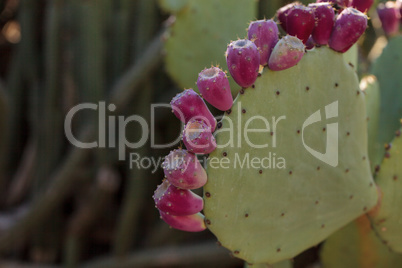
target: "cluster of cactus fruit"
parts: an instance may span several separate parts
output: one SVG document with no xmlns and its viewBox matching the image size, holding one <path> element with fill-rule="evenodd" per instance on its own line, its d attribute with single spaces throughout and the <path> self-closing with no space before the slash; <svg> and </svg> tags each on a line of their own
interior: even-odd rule
<svg viewBox="0 0 402 268">
<path fill-rule="evenodd" d="M 192 89 L 186 89 L 171 100 L 172 113 L 185 124 L 182 139 L 186 149 L 175 149 L 166 156 L 162 166 L 166 177 L 158 187 L 153 197 L 162 219 L 172 227 L 181 230 L 195 232 L 204 230 L 208 227 L 234 255 L 251 263 L 273 263 L 293 257 L 302 251 L 322 241 L 339 228 L 371 209 L 377 202 L 378 192 L 372 179 L 368 157 L 365 99 L 358 86 L 353 64 L 345 63 L 341 53 L 347 52 L 367 29 L 367 12 L 374 1 L 354 0 L 337 0 L 326 2 L 319 0 L 315 3 L 305 6 L 297 2 L 282 7 L 276 14 L 277 20 L 262 20 L 250 22 L 247 39 L 235 40 L 229 44 L 225 54 L 229 72 L 236 83 L 242 87 L 237 98 L 233 101 L 227 74 L 218 67 L 207 68 L 200 72 L 196 82 L 200 95 Z M 241 129 L 244 125 L 239 118 L 250 114 L 261 118 L 275 115 L 279 112 L 289 112 L 294 120 L 281 129 L 294 129 L 291 134 L 277 138 L 275 127 L 257 137 L 259 141 L 270 138 L 270 142 L 286 144 L 291 150 L 281 150 L 289 160 L 298 159 L 298 163 L 292 161 L 290 169 L 269 171 L 261 169 L 243 172 L 242 168 L 227 170 L 209 166 L 205 169 L 197 158 L 198 154 L 228 159 L 235 154 L 247 155 L 254 150 L 250 147 L 236 149 L 219 146 L 227 135 L 217 131 L 225 126 L 224 119 L 232 119 L 231 129 Z M 341 129 L 345 134 L 340 138 L 339 145 L 348 148 L 350 152 L 339 152 L 344 161 L 334 168 L 323 166 L 313 157 L 302 154 L 293 136 L 300 137 L 298 114 L 307 115 L 324 106 L 328 118 L 338 116 L 338 108 L 328 108 L 330 102 L 338 104 L 339 98 L 339 116 L 350 121 Z M 388 22 L 390 15 L 380 15 L 391 4 L 386 4 L 377 10 L 386 34 L 395 34 L 395 26 Z M 219 110 L 227 112 L 219 125 L 203 99 Z M 204 199 L 190 191 L 204 186 Z M 319 135 L 312 140 L 325 143 L 322 133 L 328 130 L 324 127 Z M 288 206 L 271 207 L 288 199 L 293 199 Z M 267 151 L 255 150 L 253 154 L 263 156 Z M 277 24 L 287 33 L 282 39 Z M 290 96 L 287 90 L 297 92 L 297 98 Z M 285 199 L 273 200 L 274 193 Z M 289 194 L 275 192 L 279 190 L 287 189 Z M 255 229 L 254 234 L 248 234 L 249 228 Z M 317 219 L 319 233 L 313 223 Z M 297 178 L 302 180 L 294 182 L 291 178 Z M 257 215 L 255 222 L 249 219 Z M 288 81 L 290 76 L 295 81 Z M 335 197 L 336 203 L 330 202 Z M 205 216 L 200 213 L 204 209 Z"/>
</svg>

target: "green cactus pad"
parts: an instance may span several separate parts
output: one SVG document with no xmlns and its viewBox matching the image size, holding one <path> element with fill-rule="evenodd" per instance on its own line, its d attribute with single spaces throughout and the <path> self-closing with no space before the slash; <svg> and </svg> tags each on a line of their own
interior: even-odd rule
<svg viewBox="0 0 402 268">
<path fill-rule="evenodd" d="M 368 149 L 372 172 L 376 169 L 374 168 L 379 165 L 383 159 L 384 147 L 378 140 L 379 130 L 380 101 L 380 90 L 378 82 L 375 76 L 371 75 L 363 78 L 360 84 L 360 88 L 364 93 L 366 100 L 366 105 L 368 128 Z"/>
<path fill-rule="evenodd" d="M 372 72 L 378 79 L 381 91 L 381 97 L 380 130 L 379 140 L 382 144 L 389 143 L 394 136 L 395 131 L 399 129 L 398 121 L 402 116 L 402 77 L 401 73 L 402 67 L 402 36 L 398 36 L 390 39 L 379 58 L 375 61 L 372 68 Z"/>
<path fill-rule="evenodd" d="M 358 45 L 356 44 L 352 46 L 347 52 L 343 53 L 343 55 L 345 62 L 351 65 L 354 69 L 356 71 L 358 67 Z"/>
<path fill-rule="evenodd" d="M 377 194 L 370 171 L 367 148 L 367 128 L 364 96 L 359 87 L 357 77 L 352 67 L 344 61 L 342 55 L 325 47 L 310 50 L 297 65 L 287 70 L 276 72 L 264 69 L 261 77 L 257 79 L 254 88 L 249 88 L 239 94 L 230 112 L 222 120 L 222 126 L 216 133 L 218 148 L 210 155 L 207 168 L 208 181 L 204 188 L 205 212 L 207 226 L 217 237 L 221 244 L 230 249 L 235 256 L 243 259 L 250 263 L 273 263 L 294 257 L 306 249 L 319 243 L 332 233 L 368 210 L 376 204 Z M 327 163 L 318 159 L 309 152 L 326 153 L 327 134 L 329 138 L 328 151 L 339 149 L 339 162 L 335 163 L 336 157 L 323 158 Z M 248 130 L 257 128 L 257 131 L 247 133 L 247 141 L 243 131 L 246 125 Z M 320 112 L 322 120 L 314 123 L 311 116 L 319 116 Z M 253 148 L 257 145 L 269 144 L 268 148 Z M 266 118 L 270 123 L 268 129 L 262 118 Z M 338 123 L 339 132 L 333 128 Z M 227 144 L 233 136 L 233 144 Z M 303 129 L 303 124 L 312 123 Z M 272 116 L 276 122 L 276 128 L 272 121 Z M 338 105 L 337 113 L 333 106 Z M 340 138 L 335 138 L 337 132 Z"/>
<path fill-rule="evenodd" d="M 386 245 L 394 251 L 397 252 L 402 253 L 402 143 L 401 130 L 398 131 L 397 135 L 392 142 L 391 148 L 386 153 L 380 169 L 376 177 L 377 184 L 380 189 L 382 197 L 377 208 L 370 215 L 374 229 Z"/>
<path fill-rule="evenodd" d="M 170 12 L 176 11 L 175 15 L 176 19 L 170 29 L 170 33 L 165 45 L 166 53 L 166 66 L 167 70 L 170 75 L 180 87 L 187 88 L 193 88 L 198 77 L 198 73 L 205 68 L 218 63 L 223 70 L 227 70 L 226 61 L 224 54 L 230 39 L 237 35 L 241 38 L 246 37 L 246 26 L 249 21 L 255 18 L 257 9 L 257 1 L 253 0 L 222 0 L 218 1 L 212 0 L 192 0 L 182 1 L 165 0 L 160 2 L 161 6 Z M 236 94 L 240 87 L 230 78 L 230 82 L 232 93 Z"/>
<path fill-rule="evenodd" d="M 374 268 L 399 267 L 402 262 L 402 255 L 390 251 L 380 240 L 372 229 L 369 220 L 365 214 L 358 219 L 332 235 L 325 242 L 321 251 L 321 259 L 323 268 Z"/>
</svg>

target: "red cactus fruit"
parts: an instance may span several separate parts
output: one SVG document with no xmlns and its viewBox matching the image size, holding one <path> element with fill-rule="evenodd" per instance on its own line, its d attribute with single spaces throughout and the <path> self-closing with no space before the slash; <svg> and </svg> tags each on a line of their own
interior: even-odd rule
<svg viewBox="0 0 402 268">
<path fill-rule="evenodd" d="M 311 35 L 305 45 L 307 50 L 313 49 L 315 47 L 316 43 L 312 37 Z"/>
<path fill-rule="evenodd" d="M 278 35 L 279 33 L 277 25 L 273 20 L 257 20 L 259 21 L 254 21 L 250 23 L 248 30 L 248 39 L 254 42 L 258 49 L 260 54 L 260 64 L 264 66 L 268 64 L 268 60 L 272 51 L 272 50 L 278 41 Z"/>
<path fill-rule="evenodd" d="M 399 31 L 400 17 L 400 13 L 399 9 L 396 4 L 396 2 L 389 1 L 384 4 L 380 3 L 377 8 L 377 12 L 380 20 L 382 24 L 382 27 L 384 31 L 387 35 L 392 36 L 398 33 Z"/>
<path fill-rule="evenodd" d="M 160 215 L 162 220 L 163 220 L 173 228 L 184 231 L 191 232 L 198 232 L 202 231 L 206 229 L 206 226 L 204 220 L 204 216 L 200 213 L 195 214 L 186 216 L 174 216 L 167 213 L 165 213 L 159 210 Z"/>
<path fill-rule="evenodd" d="M 312 8 L 301 5 L 295 5 L 287 11 L 286 24 L 286 32 L 290 35 L 295 36 L 300 39 L 304 43 L 306 43 L 313 30 L 315 26 L 315 20 L 313 10 Z"/>
<path fill-rule="evenodd" d="M 212 134 L 210 127 L 200 120 L 190 120 L 186 125 L 183 132 L 183 142 L 187 149 L 189 151 L 196 154 L 208 154 L 216 149 L 216 142 L 214 137 Z"/>
<path fill-rule="evenodd" d="M 352 7 L 364 13 L 368 11 L 374 2 L 374 0 L 353 0 L 351 6 Z"/>
<path fill-rule="evenodd" d="M 195 155 L 183 149 L 176 149 L 171 151 L 162 164 L 165 176 L 168 181 L 175 186 L 184 189 L 196 189 L 202 187 L 207 181 L 207 176 L 205 171 Z"/>
<path fill-rule="evenodd" d="M 178 94 L 172 99 L 171 103 L 172 110 L 176 117 L 180 119 L 182 122 L 186 123 L 192 119 L 197 119 L 202 120 L 210 126 L 212 131 L 214 131 L 217 123 L 216 120 L 209 110 L 202 98 L 195 92 L 191 89 L 187 89 L 182 92 Z"/>
<path fill-rule="evenodd" d="M 343 53 L 347 51 L 360 37 L 363 34 L 367 27 L 367 16 L 361 12 L 353 8 L 349 7 L 342 11 L 340 15 L 337 17 L 329 42 L 329 46 L 334 50 Z"/>
<path fill-rule="evenodd" d="M 213 106 L 221 111 L 225 111 L 231 108 L 233 100 L 228 79 L 225 73 L 220 68 L 216 67 L 210 67 L 212 68 L 205 69 L 199 73 L 197 82 L 197 86 L 203 98 Z"/>
<path fill-rule="evenodd" d="M 170 184 L 167 180 L 164 180 L 161 185 L 158 186 L 155 192 L 153 197 L 155 202 L 156 208 L 165 213 L 169 213 L 170 215 L 179 216 L 193 215 L 199 212 L 203 209 L 203 199 L 189 190 L 179 188 Z"/>
<path fill-rule="evenodd" d="M 287 13 L 291 7 L 292 7 L 295 5 L 300 5 L 302 4 L 298 2 L 294 2 L 289 4 L 288 4 L 277 10 L 276 15 L 280 24 L 283 29 L 283 30 L 287 31 L 286 23 L 287 17 Z"/>
<path fill-rule="evenodd" d="M 313 9 L 315 19 L 316 23 L 312 33 L 312 37 L 317 44 L 322 45 L 326 45 L 328 42 L 333 28 L 335 17 L 335 13 L 333 8 L 330 3 L 326 2 L 322 2 L 324 3 L 319 3 L 309 4 L 309 7 Z"/>
<path fill-rule="evenodd" d="M 305 47 L 302 41 L 296 37 L 288 35 L 278 41 L 278 42 L 274 48 L 269 61 L 268 67 L 272 70 L 277 71 L 287 69 L 292 67 L 296 65 L 301 59 L 304 54 Z"/>
<path fill-rule="evenodd" d="M 234 41 L 229 44 L 226 51 L 226 59 L 228 68 L 231 75 L 238 85 L 244 88 L 251 86 L 255 81 L 258 75 L 260 61 L 259 58 L 259 54 L 257 46 L 251 41 L 246 39 L 239 39 L 241 40 Z"/>
</svg>

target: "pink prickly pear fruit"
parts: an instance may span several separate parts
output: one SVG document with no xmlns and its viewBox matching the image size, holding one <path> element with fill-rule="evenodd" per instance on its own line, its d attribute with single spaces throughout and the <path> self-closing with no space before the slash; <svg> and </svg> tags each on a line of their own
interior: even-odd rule
<svg viewBox="0 0 402 268">
<path fill-rule="evenodd" d="M 278 35 L 279 33 L 277 25 L 273 20 L 257 20 L 259 21 L 254 21 L 250 23 L 248 30 L 248 39 L 254 42 L 258 49 L 260 54 L 260 64 L 264 66 L 268 64 L 268 60 L 272 51 L 272 50 L 278 41 Z"/>
<path fill-rule="evenodd" d="M 237 84 L 244 88 L 246 88 L 254 84 L 257 78 L 259 69 L 260 62 L 258 49 L 256 45 L 251 41 L 246 39 L 239 39 L 241 40 L 234 41 L 229 44 L 226 51 L 226 59 L 228 68 L 231 75 Z"/>
<path fill-rule="evenodd" d="M 288 4 L 277 10 L 276 15 L 280 24 L 283 29 L 283 30 L 287 31 L 286 23 L 287 19 L 287 14 L 290 8 L 291 8 L 295 5 L 300 5 L 302 4 L 298 2 L 294 2 L 289 4 Z"/>
<path fill-rule="evenodd" d="M 301 59 L 304 54 L 305 50 L 305 46 L 301 40 L 293 36 L 288 35 L 279 40 L 279 41 L 274 48 L 269 61 L 268 67 L 272 70 L 277 71 L 287 69 L 292 67 L 296 65 Z"/>
<path fill-rule="evenodd" d="M 172 99 L 171 103 L 172 110 L 176 117 L 182 121 L 182 122 L 186 123 L 192 119 L 199 119 L 205 122 L 211 127 L 212 131 L 214 131 L 217 123 L 216 120 L 210 111 L 201 97 L 192 89 L 187 89 L 182 92 L 178 94 Z"/>
<path fill-rule="evenodd" d="M 168 181 L 175 186 L 184 189 L 196 189 L 202 187 L 207 181 L 207 176 L 205 171 L 198 160 L 195 154 L 193 154 L 183 149 L 176 149 L 171 151 L 162 164 L 165 176 Z"/>
<path fill-rule="evenodd" d="M 313 9 L 315 19 L 316 23 L 312 33 L 312 37 L 316 43 L 320 45 L 327 45 L 333 28 L 335 17 L 335 13 L 333 8 L 330 3 L 326 2 L 322 2 L 324 3 L 319 3 L 309 4 L 309 7 Z"/>
<path fill-rule="evenodd" d="M 308 48 L 309 50 L 314 48 L 316 44 L 316 43 L 312 37 L 311 35 L 305 45 L 307 50 Z"/>
<path fill-rule="evenodd" d="M 349 7 L 342 11 L 336 20 L 330 39 L 328 43 L 330 48 L 336 51 L 343 53 L 347 51 L 357 41 L 367 28 L 367 16 L 361 12 L 353 8 Z"/>
<path fill-rule="evenodd" d="M 290 35 L 295 36 L 300 39 L 304 43 L 306 43 L 313 30 L 315 26 L 315 20 L 313 10 L 312 8 L 301 5 L 295 5 L 287 11 L 286 28 L 286 32 Z"/>
<path fill-rule="evenodd" d="M 203 199 L 199 196 L 195 194 L 191 191 L 186 189 L 181 189 L 177 187 L 172 185 L 166 180 L 164 180 L 161 185 L 158 186 L 155 192 L 153 197 L 155 202 L 156 208 L 165 213 L 169 213 L 169 215 L 180 216 L 192 215 L 200 212 L 203 208 Z"/>
<path fill-rule="evenodd" d="M 382 25 L 382 27 L 387 36 L 392 36 L 398 33 L 399 31 L 400 16 L 400 12 L 395 2 L 394 2 L 389 1 L 384 4 L 380 3 L 377 8 L 377 12 Z"/>
<path fill-rule="evenodd" d="M 161 211 L 159 211 L 161 219 L 163 220 L 169 225 L 173 228 L 176 229 L 189 232 L 198 232 L 202 231 L 206 229 L 206 226 L 204 220 L 204 216 L 200 213 L 184 216 L 176 216 L 165 213 Z"/>
<path fill-rule="evenodd" d="M 200 120 L 190 120 L 186 125 L 183 134 L 183 142 L 187 149 L 189 151 L 196 154 L 208 154 L 216 149 L 216 142 L 214 137 L 211 131 L 211 128 L 202 121 Z"/>
<path fill-rule="evenodd" d="M 233 99 L 231 93 L 229 82 L 225 72 L 223 72 L 220 68 L 216 67 L 210 67 L 212 68 L 205 69 L 199 73 L 197 82 L 197 86 L 203 98 L 213 106 L 218 109 L 224 111 L 230 109 L 233 103 Z"/>
<path fill-rule="evenodd" d="M 374 0 L 353 0 L 351 6 L 356 9 L 364 13 L 368 11 L 374 2 Z"/>
</svg>

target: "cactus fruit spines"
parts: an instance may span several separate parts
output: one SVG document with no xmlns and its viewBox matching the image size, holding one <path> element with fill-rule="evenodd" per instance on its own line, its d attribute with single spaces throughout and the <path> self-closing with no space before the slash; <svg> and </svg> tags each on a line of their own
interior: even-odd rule
<svg viewBox="0 0 402 268">
<path fill-rule="evenodd" d="M 226 111 L 231 107 L 233 103 L 233 99 L 231 93 L 229 82 L 225 72 L 223 72 L 220 68 L 216 67 L 210 67 L 212 68 L 205 69 L 199 73 L 197 81 L 197 86 L 204 99 L 213 106 L 218 109 L 222 111 Z"/>
<path fill-rule="evenodd" d="M 189 122 L 191 119 L 195 119 L 202 120 L 211 127 L 212 131 L 214 131 L 217 123 L 216 120 L 209 110 L 202 98 L 192 89 L 187 89 L 182 92 L 178 94 L 172 99 L 171 103 L 172 110 L 176 117 L 180 120 L 185 123 Z"/>
<path fill-rule="evenodd" d="M 272 52 L 268 65 L 271 70 L 278 71 L 287 69 L 292 67 L 296 65 L 300 61 L 304 54 L 305 47 L 302 41 L 296 37 L 288 35 L 278 41 Z"/>
<path fill-rule="evenodd" d="M 228 46 L 226 52 L 226 56 L 227 64 L 230 74 L 237 84 L 244 88 L 251 86 L 255 81 L 258 75 L 259 67 L 260 64 L 258 48 L 252 41 L 245 39 L 242 39 L 231 42 Z"/>
<path fill-rule="evenodd" d="M 374 2 L 374 0 L 353 0 L 351 6 L 360 11 L 364 13 L 367 13 L 370 8 Z"/>
<path fill-rule="evenodd" d="M 205 230 L 206 228 L 204 221 L 204 216 L 200 213 L 184 216 L 176 216 L 165 213 L 159 210 L 160 215 L 162 220 L 163 220 L 169 225 L 173 228 L 184 231 L 191 232 L 199 232 Z"/>
<path fill-rule="evenodd" d="M 189 190 L 179 188 L 171 184 L 166 180 L 164 180 L 161 185 L 159 185 L 155 192 L 153 197 L 155 202 L 156 207 L 161 211 L 170 215 L 179 216 L 184 216 L 191 215 L 195 214 L 199 212 L 203 209 L 203 199 Z"/>
<path fill-rule="evenodd" d="M 306 43 L 309 37 L 313 31 L 315 25 L 315 21 L 314 14 L 312 8 L 301 5 L 294 5 L 287 11 L 286 20 L 286 32 L 290 35 L 295 36 L 301 40 Z"/>
<path fill-rule="evenodd" d="M 214 137 L 211 131 L 211 128 L 202 121 L 200 120 L 190 120 L 186 125 L 183 131 L 183 142 L 187 149 L 189 151 L 196 154 L 208 154 L 215 150 L 216 146 L 216 142 Z"/>
<path fill-rule="evenodd" d="M 317 44 L 322 45 L 326 45 L 328 42 L 333 28 L 335 17 L 335 13 L 333 7 L 328 3 L 316 3 L 308 5 L 313 9 L 315 20 L 315 26 L 312 33 L 312 37 Z"/>
<path fill-rule="evenodd" d="M 402 262 L 402 255 L 390 251 L 388 247 L 382 243 L 371 227 L 370 221 L 366 215 L 362 215 L 357 219 L 330 236 L 324 243 L 320 252 L 320 258 L 323 267 L 328 268 L 355 268 L 359 267 L 364 268 L 373 268 L 398 267 Z"/>
<path fill-rule="evenodd" d="M 397 8 L 396 2 L 391 1 L 387 1 L 384 5 L 384 3 L 380 3 L 377 8 L 377 13 L 382 25 L 382 27 L 387 36 L 392 36 L 398 34 L 401 15 L 400 14 L 399 8 Z"/>
<path fill-rule="evenodd" d="M 244 259 L 250 263 L 272 263 L 293 257 L 308 248 L 319 243 L 335 231 L 374 206 L 377 201 L 377 190 L 372 181 L 367 152 L 366 119 L 364 97 L 358 88 L 358 81 L 352 67 L 344 62 L 342 55 L 324 47 L 311 49 L 295 67 L 277 73 L 266 68 L 256 82 L 253 90 L 247 90 L 236 98 L 230 114 L 224 116 L 221 127 L 216 134 L 218 148 L 210 155 L 208 163 L 208 181 L 204 188 L 204 211 L 208 228 L 215 234 L 222 245 L 234 252 L 235 256 Z M 324 111 L 326 105 L 338 103 L 338 117 L 329 119 L 334 121 L 326 122 L 325 118 L 305 129 L 304 139 L 307 144 L 324 153 L 330 123 L 339 121 L 339 162 L 337 167 L 333 167 L 316 158 L 307 151 L 303 144 L 303 122 L 319 110 Z M 236 133 L 232 140 L 230 131 L 223 131 L 233 125 L 233 129 L 245 129 L 247 124 L 248 129 L 267 130 L 263 132 L 248 132 L 248 142 L 243 133 Z M 230 162 L 230 168 L 219 167 L 220 160 L 224 163 Z M 219 147 L 231 141 L 235 142 L 233 146 Z M 266 161 L 258 166 L 253 159 Z M 268 148 L 255 148 L 255 145 L 263 146 L 268 143 Z M 269 118 L 269 129 L 267 123 L 262 118 Z"/>
<path fill-rule="evenodd" d="M 343 10 L 337 18 L 329 41 L 329 46 L 334 50 L 340 52 L 346 52 L 360 37 L 364 32 L 367 27 L 367 16 L 361 12 L 353 8 L 350 7 Z"/>
<path fill-rule="evenodd" d="M 166 156 L 164 161 L 162 165 L 166 179 L 172 184 L 177 187 L 184 189 L 196 189 L 204 186 L 207 180 L 206 172 L 200 163 L 195 155 L 183 149 L 176 149 L 172 151 Z"/>
<path fill-rule="evenodd" d="M 374 212 L 369 214 L 373 228 L 386 245 L 395 252 L 402 253 L 402 228 L 401 224 L 402 220 L 402 164 L 402 139 L 401 128 L 397 132 L 394 139 L 391 143 L 392 145 L 387 147 L 384 159 L 378 172 L 376 178 L 376 182 L 382 193 L 378 208 Z M 402 128 L 402 126 L 402 118 L 400 122 Z"/>
<path fill-rule="evenodd" d="M 273 20 L 257 20 L 259 21 L 254 21 L 250 23 L 248 30 L 248 39 L 253 41 L 256 45 L 259 50 L 260 56 L 260 64 L 264 66 L 268 64 L 268 60 L 271 54 L 272 50 L 278 41 L 278 35 L 279 33 L 277 25 Z"/>
</svg>

